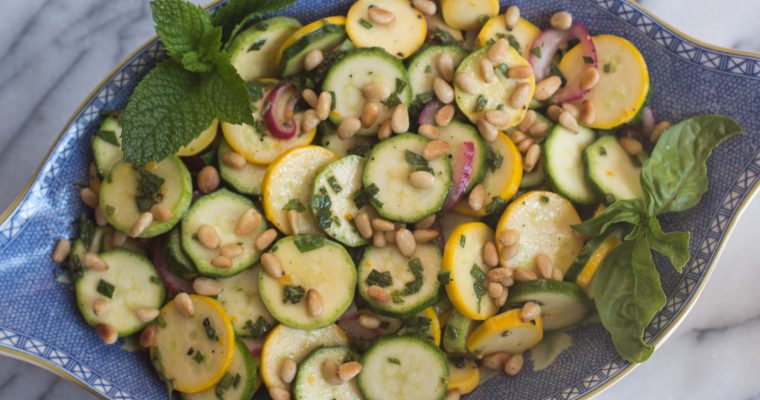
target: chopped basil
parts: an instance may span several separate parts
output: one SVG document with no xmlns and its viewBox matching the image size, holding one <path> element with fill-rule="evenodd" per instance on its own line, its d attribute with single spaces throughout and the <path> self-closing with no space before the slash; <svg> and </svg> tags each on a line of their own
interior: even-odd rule
<svg viewBox="0 0 760 400">
<path fill-rule="evenodd" d="M 257 51 L 261 49 L 265 44 L 267 41 L 267 39 L 262 39 L 254 43 L 249 47 L 247 51 L 249 52 L 253 51 Z"/>
<path fill-rule="evenodd" d="M 244 326 L 245 331 L 252 337 L 258 339 L 262 339 L 266 334 L 272 327 L 270 323 L 261 316 L 259 316 L 254 324 L 251 320 L 247 320 Z"/>
<path fill-rule="evenodd" d="M 373 28 L 373 24 L 366 20 L 362 18 L 359 20 L 359 24 L 366 29 L 371 29 Z"/>
<path fill-rule="evenodd" d="M 96 134 L 96 136 L 113 145 L 118 147 L 120 145 L 115 132 L 111 130 L 99 130 Z"/>
<path fill-rule="evenodd" d="M 428 161 L 421 155 L 417 153 L 413 152 L 409 150 L 405 150 L 405 158 L 407 163 L 411 166 L 414 171 L 425 171 L 433 173 L 433 171 L 430 167 Z"/>
<path fill-rule="evenodd" d="M 535 47 L 530 50 L 531 54 L 538 58 L 541 58 L 542 54 L 541 49 L 541 47 Z"/>
<path fill-rule="evenodd" d="M 214 391 L 215 395 L 218 400 L 224 400 L 225 391 L 229 389 L 233 385 L 234 377 L 228 373 L 225 373 L 221 380 L 216 384 Z"/>
<path fill-rule="evenodd" d="M 545 204 L 547 204 L 550 200 L 548 196 L 543 195 L 540 197 L 540 201 Z"/>
<path fill-rule="evenodd" d="M 521 52 L 521 46 L 518 40 L 512 35 L 508 35 L 507 40 L 508 38 L 509 45 L 519 52 Z"/>
<path fill-rule="evenodd" d="M 606 149 L 602 146 L 600 146 L 598 151 L 599 155 L 604 156 L 608 155 Z"/>
<path fill-rule="evenodd" d="M 471 269 L 470 274 L 473 279 L 473 289 L 476 296 L 478 300 L 478 312 L 480 312 L 481 305 L 481 301 L 482 297 L 486 294 L 486 274 L 477 264 L 473 264 Z"/>
<path fill-rule="evenodd" d="M 391 294 L 392 301 L 395 303 L 399 303 L 403 302 L 402 296 L 406 296 L 418 293 L 423 283 L 423 268 L 422 264 L 418 258 L 415 258 L 408 262 L 409 271 L 413 274 L 413 280 L 406 283 L 403 290 L 394 290 Z"/>
<path fill-rule="evenodd" d="M 236 374 L 233 380 L 233 388 L 238 388 L 238 387 L 240 383 L 242 378 L 240 374 Z"/>
<path fill-rule="evenodd" d="M 388 357 L 387 360 L 390 363 L 398 365 L 401 365 L 401 363 L 399 359 L 391 357 Z"/>
<path fill-rule="evenodd" d="M 199 364 L 203 362 L 205 360 L 205 356 L 199 351 L 195 351 L 194 355 L 192 358 L 195 362 Z"/>
<path fill-rule="evenodd" d="M 475 104 L 472 109 L 472 112 L 475 113 L 483 111 L 487 105 L 488 99 L 482 94 L 477 97 Z"/>
<path fill-rule="evenodd" d="M 427 65 L 424 70 L 424 71 L 426 74 L 430 74 L 432 71 L 432 65 Z"/>
<path fill-rule="evenodd" d="M 380 191 L 374 183 L 364 188 L 357 190 L 353 196 L 353 200 L 357 208 L 361 209 L 368 204 L 373 204 L 377 208 L 382 208 L 383 204 L 379 200 L 375 199 L 375 195 Z"/>
<path fill-rule="evenodd" d="M 371 146 L 368 144 L 358 144 L 348 150 L 348 154 L 351 155 L 358 155 L 364 157 L 368 155 L 371 150 Z"/>
<path fill-rule="evenodd" d="M 148 211 L 154 205 L 160 203 L 163 199 L 163 195 L 161 191 L 161 187 L 164 182 L 163 178 L 148 171 L 142 168 L 137 168 L 135 169 L 138 174 L 138 187 L 137 187 L 135 200 L 139 211 L 144 212 Z"/>
<path fill-rule="evenodd" d="M 298 304 L 302 299 L 305 293 L 305 289 L 301 286 L 297 286 L 285 285 L 283 291 L 283 304 Z"/>
<path fill-rule="evenodd" d="M 409 336 L 432 340 L 429 335 L 430 333 L 431 319 L 423 316 L 415 316 L 409 319 L 404 320 L 401 327 L 396 334 L 400 336 Z"/>
<path fill-rule="evenodd" d="M 378 272 L 377 270 L 373 269 L 368 275 L 366 279 L 367 286 L 375 286 L 386 287 L 391 286 L 393 282 L 392 277 L 389 271 L 382 272 Z"/>
<path fill-rule="evenodd" d="M 421 104 L 426 104 L 431 101 L 432 101 L 434 96 L 433 93 L 422 93 L 415 96 L 414 103 Z"/>
<path fill-rule="evenodd" d="M 203 325 L 206 335 L 207 336 L 209 340 L 215 341 L 219 341 L 219 338 L 215 329 L 211 324 L 211 322 L 209 318 L 205 318 L 203 321 Z"/>
<path fill-rule="evenodd" d="M 321 187 L 318 194 L 314 195 L 311 200 L 311 207 L 315 214 L 319 227 L 326 230 L 332 223 L 333 217 L 331 209 L 332 203 L 331 199 L 324 187 Z"/>
<path fill-rule="evenodd" d="M 114 214 L 115 212 L 115 207 L 114 207 L 110 205 L 106 204 L 103 211 L 108 216 L 110 216 Z"/>
<path fill-rule="evenodd" d="M 459 244 L 460 248 L 464 248 L 466 243 L 466 237 L 465 235 L 461 235 L 459 239 Z"/>
<path fill-rule="evenodd" d="M 490 17 L 487 15 L 480 15 L 482 16 L 478 17 L 478 22 L 480 25 L 484 25 L 489 19 Z"/>
<path fill-rule="evenodd" d="M 395 290 L 390 294 L 391 298 L 391 301 L 395 304 L 399 304 L 404 302 L 403 298 L 402 297 L 401 291 L 397 290 Z"/>
<path fill-rule="evenodd" d="M 111 298 L 112 298 L 115 287 L 114 285 L 102 279 L 100 279 L 98 283 L 96 288 L 97 292 L 106 297 Z"/>
<path fill-rule="evenodd" d="M 603 69 L 605 73 L 609 73 L 613 72 L 613 68 L 611 63 L 606 63 L 603 68 Z"/>
<path fill-rule="evenodd" d="M 395 93 L 397 94 L 401 94 L 406 87 L 407 85 L 407 83 L 403 80 L 399 78 L 396 78 L 396 84 Z"/>
<path fill-rule="evenodd" d="M 495 213 L 500 211 L 506 207 L 506 201 L 502 198 L 500 196 L 496 196 L 492 198 L 492 200 L 485 206 L 486 213 L 491 214 Z"/>
<path fill-rule="evenodd" d="M 149 279 L 150 282 L 154 284 L 160 285 L 161 283 L 160 279 L 159 278 L 155 276 L 151 276 Z"/>
<path fill-rule="evenodd" d="M 487 163 L 488 167 L 491 172 L 496 172 L 501 166 L 503 162 L 504 157 L 493 149 L 492 147 L 486 145 L 487 149 Z"/>
<path fill-rule="evenodd" d="M 325 244 L 325 240 L 323 237 L 315 235 L 297 235 L 294 239 L 294 243 L 300 252 L 304 253 L 315 250 L 324 246 Z"/>
<path fill-rule="evenodd" d="M 331 176 L 327 178 L 328 183 L 333 190 L 336 194 L 341 192 L 343 187 L 339 184 L 334 176 Z"/>
<path fill-rule="evenodd" d="M 402 103 L 402 102 L 397 93 L 393 93 L 392 95 L 385 100 L 382 101 L 382 105 L 383 104 L 387 107 L 391 108 L 396 106 Z"/>
<path fill-rule="evenodd" d="M 588 56 L 583 56 L 584 63 L 587 64 L 592 64 L 594 63 L 594 59 L 592 57 Z"/>
<path fill-rule="evenodd" d="M 442 271 L 444 272 L 439 273 L 437 277 L 437 278 L 440 283 L 445 285 L 450 283 L 451 279 L 451 273 L 447 271 Z"/>
<path fill-rule="evenodd" d="M 161 315 L 160 315 L 154 319 L 155 322 L 157 326 L 161 328 L 165 328 L 166 326 L 166 322 L 163 316 Z"/>
<path fill-rule="evenodd" d="M 293 210 L 299 212 L 304 212 L 305 208 L 301 201 L 298 199 L 294 198 L 289 200 L 287 204 L 284 206 L 283 210 Z"/>
<path fill-rule="evenodd" d="M 497 65 L 496 66 L 495 68 L 502 76 L 507 77 L 509 69 L 509 68 L 506 63 L 501 63 Z"/>
<path fill-rule="evenodd" d="M 336 107 L 336 94 L 334 91 L 330 91 L 331 97 L 331 108 L 333 111 Z"/>
</svg>

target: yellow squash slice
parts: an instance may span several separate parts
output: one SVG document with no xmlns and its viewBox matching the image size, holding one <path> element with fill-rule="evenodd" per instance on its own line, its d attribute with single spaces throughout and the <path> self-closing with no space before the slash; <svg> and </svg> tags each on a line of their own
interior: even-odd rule
<svg viewBox="0 0 760 400">
<path fill-rule="evenodd" d="M 480 382 L 480 371 L 477 365 L 473 360 L 467 359 L 462 357 L 455 360 L 449 359 L 448 361 L 449 373 L 448 390 L 459 389 L 461 394 L 466 394 L 471 392 L 477 387 Z"/>
<path fill-rule="evenodd" d="M 498 352 L 506 352 L 512 354 L 520 354 L 538 344 L 543 337 L 542 321 L 540 316 L 530 322 L 523 322 L 520 317 L 521 309 L 513 309 L 492 317 L 487 320 L 472 332 L 467 341 L 468 351 L 478 358 Z"/>
<path fill-rule="evenodd" d="M 443 18 L 449 26 L 455 29 L 472 31 L 479 28 L 484 17 L 488 18 L 496 16 L 499 11 L 499 0 L 441 0 L 441 9 Z"/>
<path fill-rule="evenodd" d="M 503 15 L 499 15 L 489 19 L 483 26 L 480 31 L 476 40 L 476 46 L 481 47 L 491 44 L 491 42 L 503 37 L 508 39 L 511 45 L 527 60 L 530 54 L 531 45 L 535 39 L 541 32 L 539 28 L 524 18 L 520 18 L 515 26 L 510 30 L 506 25 L 505 19 Z"/>
<path fill-rule="evenodd" d="M 422 13 L 413 7 L 409 0 L 358 0 L 350 8 L 347 15 L 346 29 L 349 37 L 356 47 L 380 47 L 396 57 L 403 59 L 413 54 L 424 42 L 427 32 L 427 23 Z M 392 13 L 395 17 L 392 23 L 382 25 L 370 22 L 369 11 L 371 7 L 379 7 Z"/>
</svg>

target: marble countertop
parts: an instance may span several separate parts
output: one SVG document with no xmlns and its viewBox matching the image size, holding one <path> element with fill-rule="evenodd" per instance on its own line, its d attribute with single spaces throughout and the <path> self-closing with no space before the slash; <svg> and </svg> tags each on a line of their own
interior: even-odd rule
<svg viewBox="0 0 760 400">
<path fill-rule="evenodd" d="M 0 131 L 0 209 L 5 208 L 23 188 L 62 127 L 81 101 L 120 60 L 154 34 L 147 0 L 2 0 L 0 4 L 0 119 L 3 127 Z M 760 197 L 750 204 L 729 240 L 724 253 L 694 309 L 666 343 L 658 348 L 650 360 L 597 398 L 602 399 L 760 399 L 760 380 L 754 379 L 760 358 L 760 292 L 756 286 L 760 280 L 760 270 L 757 266 L 760 250 L 754 236 L 760 223 L 760 201 Z M 760 3 L 756 0 L 733 0 L 729 2 L 710 0 L 641 0 L 642 4 L 662 18 L 692 36 L 717 45 L 760 52 L 760 39 L 754 29 L 760 17 Z M 95 398 L 75 385 L 38 368 L 15 360 L 0 357 L 0 399 L 90 399 Z"/>
</svg>

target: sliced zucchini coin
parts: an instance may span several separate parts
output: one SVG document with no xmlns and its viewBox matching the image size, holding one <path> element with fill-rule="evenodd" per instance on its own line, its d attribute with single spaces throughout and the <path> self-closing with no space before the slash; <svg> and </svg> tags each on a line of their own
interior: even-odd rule
<svg viewBox="0 0 760 400">
<path fill-rule="evenodd" d="M 358 208 L 354 199 L 362 188 L 361 177 L 365 162 L 365 158 L 355 155 L 351 155 L 332 162 L 323 168 L 314 180 L 311 198 L 311 209 L 318 224 L 329 236 L 347 246 L 354 247 L 365 245 L 369 241 L 360 235 L 353 221 L 356 215 L 361 212 L 369 213 L 371 219 L 375 213 L 368 204 Z"/>
<path fill-rule="evenodd" d="M 159 309 L 163 303 L 165 296 L 165 289 L 158 276 L 154 266 L 150 261 L 141 255 L 124 249 L 115 249 L 98 255 L 110 267 L 104 271 L 97 271 L 90 269 L 84 269 L 82 274 L 75 284 L 75 288 L 78 307 L 86 322 L 90 325 L 107 324 L 113 326 L 118 332 L 120 337 L 128 336 L 142 329 L 147 324 L 138 318 L 136 311 L 143 308 L 148 309 Z M 95 302 L 104 300 L 108 302 L 110 306 L 108 312 L 97 316 L 93 310 Z"/>
<path fill-rule="evenodd" d="M 157 326 L 154 346 L 150 346 L 150 358 L 160 377 L 171 384 L 175 390 L 185 393 L 197 393 L 211 388 L 223 378 L 231 363 L 235 344 L 234 334 L 229 318 L 219 303 L 212 298 L 196 295 L 189 295 L 193 305 L 193 315 L 188 317 L 179 311 L 174 299 L 162 308 L 160 316 L 154 322 Z"/>
<path fill-rule="evenodd" d="M 542 153 L 543 168 L 550 183 L 558 192 L 576 203 L 586 205 L 597 203 L 597 197 L 591 185 L 587 179 L 583 161 L 583 151 L 597 139 L 594 131 L 580 126 L 578 132 L 573 132 L 558 124 L 551 131 L 543 144 Z"/>
<path fill-rule="evenodd" d="M 523 58 L 529 59 L 531 46 L 536 37 L 542 32 L 539 28 L 524 18 L 519 18 L 518 22 L 511 29 L 507 27 L 504 14 L 489 18 L 481 29 L 476 40 L 476 45 L 480 47 L 493 44 L 497 40 L 501 38 L 507 38 L 511 46 L 520 53 Z"/>
<path fill-rule="evenodd" d="M 169 157 L 158 163 L 150 163 L 146 166 L 136 168 L 127 162 L 118 162 L 102 182 L 99 197 L 99 204 L 104 216 L 110 225 L 122 232 L 129 232 L 143 213 L 148 212 L 154 204 L 160 204 L 168 208 L 171 212 L 171 218 L 166 221 L 153 221 L 138 237 L 143 238 L 150 238 L 171 230 L 180 220 L 189 206 L 192 198 L 192 182 L 190 174 L 182 161 L 176 157 Z"/>
<path fill-rule="evenodd" d="M 436 302 L 439 288 L 438 274 L 441 269 L 441 255 L 436 245 L 432 244 L 419 244 L 413 254 L 408 258 L 402 255 L 395 246 L 387 246 L 382 248 L 370 247 L 366 249 L 358 267 L 358 293 L 373 309 L 380 313 L 405 319 L 411 317 Z M 367 292 L 369 286 L 380 286 L 390 295 L 391 300 L 384 303 L 370 298 Z"/>
<path fill-rule="evenodd" d="M 284 325 L 279 325 L 270 332 L 262 348 L 260 374 L 267 388 L 277 387 L 289 389 L 290 385 L 281 380 L 279 372 L 284 359 L 291 359 L 298 364 L 310 353 L 315 349 L 322 347 L 335 346 L 348 346 L 348 340 L 346 335 L 335 323 L 319 329 L 309 330 L 301 330 L 288 327 Z"/>
<path fill-rule="evenodd" d="M 217 298 L 229 316 L 231 320 L 236 337 L 242 337 L 262 339 L 271 328 L 275 325 L 276 321 L 266 308 L 260 296 L 258 286 L 258 276 L 261 268 L 257 265 L 229 278 L 219 279 L 223 288 Z"/>
<path fill-rule="evenodd" d="M 292 149 L 284 153 L 270 165 L 265 176 L 262 189 L 263 207 L 268 220 L 274 224 L 280 231 L 288 235 L 299 233 L 317 233 L 331 222 L 330 218 L 316 220 L 313 213 L 312 190 L 315 178 L 323 167 L 337 159 L 335 154 L 324 148 L 317 146 L 304 146 Z M 292 227 L 287 215 L 290 210 L 296 211 L 298 217 L 295 221 L 298 226 Z"/>
<path fill-rule="evenodd" d="M 298 329 L 315 329 L 326 326 L 335 321 L 347 310 L 353 300 L 357 277 L 356 268 L 350 256 L 343 246 L 320 236 L 312 235 L 298 235 L 281 238 L 273 247 L 271 252 L 280 262 L 283 272 L 283 277 L 276 279 L 265 273 L 259 275 L 259 292 L 266 307 L 279 322 Z M 317 315 L 310 314 L 308 303 L 309 291 L 314 291 L 320 296 L 322 304 L 322 312 Z"/>
<path fill-rule="evenodd" d="M 263 182 L 267 167 L 250 163 L 247 162 L 242 168 L 238 169 L 232 167 L 228 165 L 223 161 L 223 157 L 227 154 L 233 152 L 226 140 L 222 140 L 219 145 L 218 156 L 219 173 L 221 178 L 234 189 L 241 194 L 252 195 L 260 195 Z"/>
<path fill-rule="evenodd" d="M 475 185 L 482 182 L 488 171 L 495 172 L 501 165 L 503 158 L 499 159 L 495 158 L 493 152 L 483 140 L 476 128 L 469 124 L 454 120 L 448 126 L 438 128 L 438 139 L 447 142 L 451 149 L 457 149 L 461 147 L 463 143 L 468 141 L 473 143 L 475 150 L 473 159 L 470 162 L 472 166 L 471 178 L 465 191 L 469 192 Z M 451 151 L 451 158 L 452 168 L 454 171 L 461 170 L 461 166 L 469 160 L 462 159 L 462 153 L 457 151 Z"/>
<path fill-rule="evenodd" d="M 358 361 L 360 356 L 344 346 L 321 347 L 313 351 L 299 363 L 297 373 L 292 384 L 292 393 L 295 400 L 361 400 L 362 396 L 356 379 L 336 385 L 328 381 L 322 372 L 324 363 L 332 362 L 339 366 L 347 362 Z"/>
<path fill-rule="evenodd" d="M 302 71 L 304 67 L 304 60 L 307 54 L 314 50 L 319 50 L 326 53 L 342 44 L 346 38 L 346 32 L 345 28 L 346 20 L 343 16 L 332 16 L 309 24 L 299 29 L 290 36 L 278 50 L 275 61 L 278 66 L 282 77 L 290 77 L 295 75 Z M 271 57 L 266 63 L 271 63 Z"/>
<path fill-rule="evenodd" d="M 579 324 L 587 315 L 591 308 L 589 300 L 577 285 L 571 282 L 540 279 L 534 281 L 519 283 L 510 288 L 508 302 L 509 307 L 520 307 L 528 302 L 536 302 L 541 308 L 541 316 L 544 330 L 548 331 L 566 328 Z"/>
<path fill-rule="evenodd" d="M 543 322 L 540 316 L 529 322 L 523 322 L 520 317 L 521 309 L 513 309 L 491 317 L 472 332 L 467 342 L 467 347 L 471 354 L 480 359 L 487 355 L 500 352 L 506 352 L 510 354 L 520 354 L 538 344 L 543 337 Z"/>
<path fill-rule="evenodd" d="M 184 392 L 181 399 L 188 400 L 251 400 L 257 386 L 258 376 L 258 370 L 257 363 L 253 358 L 247 346 L 241 340 L 236 340 L 232 355 L 232 359 L 228 368 L 223 376 L 216 385 L 201 392 L 189 394 Z"/>
<path fill-rule="evenodd" d="M 192 260 L 187 255 L 182 247 L 180 227 L 175 227 L 168 235 L 162 254 L 166 262 L 166 265 L 170 272 L 186 280 L 191 280 L 198 276 L 198 272 Z"/>
<path fill-rule="evenodd" d="M 412 6 L 411 2 L 404 0 L 357 0 L 348 11 L 346 27 L 349 37 L 356 47 L 378 47 L 401 59 L 411 56 L 423 44 L 427 34 L 427 23 L 422 13 Z M 368 14 L 371 7 L 381 7 L 394 15 L 393 21 L 385 25 L 373 24 Z"/>
<path fill-rule="evenodd" d="M 451 56 L 453 63 L 455 69 L 467 54 L 466 50 L 456 45 L 448 44 L 446 45 L 435 45 L 425 46 L 410 59 L 408 65 L 408 71 L 414 102 L 418 103 L 420 99 L 428 98 L 430 99 L 435 98 L 433 86 L 434 79 L 442 76 L 438 66 L 438 59 L 444 54 Z"/>
<path fill-rule="evenodd" d="M 443 348 L 447 353 L 454 354 L 467 354 L 466 341 L 468 336 L 475 327 L 477 323 L 475 321 L 468 318 L 455 309 L 452 313 L 446 325 L 446 327 L 443 333 Z"/>
<path fill-rule="evenodd" d="M 616 231 L 611 231 L 604 235 L 595 238 L 586 243 L 581 252 L 565 275 L 564 280 L 576 283 L 590 299 L 593 299 L 592 285 L 594 277 L 599 267 L 609 253 L 614 249 L 621 244 L 620 233 Z"/>
<path fill-rule="evenodd" d="M 605 201 L 609 204 L 616 200 L 639 199 L 643 198 L 643 192 L 640 179 L 642 162 L 639 158 L 628 154 L 614 135 L 606 135 L 598 139 L 583 152 L 584 165 L 589 181 Z"/>
<path fill-rule="evenodd" d="M 529 189 L 538 187 L 545 182 L 545 174 L 541 163 L 537 163 L 532 171 L 528 172 L 524 172 L 520 185 L 520 189 Z"/>
<path fill-rule="evenodd" d="M 384 400 L 388 399 L 405 400 L 440 400 L 446 395 L 449 374 L 447 361 L 443 352 L 437 347 L 428 341 L 423 339 L 405 336 L 383 337 L 375 343 L 361 358 L 362 369 L 358 377 L 359 386 L 366 400 Z"/>
<path fill-rule="evenodd" d="M 236 227 L 241 215 L 250 210 L 257 214 L 261 214 L 252 201 L 247 198 L 225 189 L 221 189 L 213 193 L 202 196 L 195 202 L 182 220 L 182 246 L 195 265 L 201 275 L 217 277 L 226 277 L 234 275 L 250 267 L 258 261 L 261 252 L 255 248 L 254 243 L 258 236 L 267 229 L 267 225 L 264 221 L 250 233 L 242 234 L 236 233 Z M 220 254 L 218 248 L 210 249 L 204 246 L 198 239 L 199 228 L 204 225 L 212 227 L 220 239 L 219 247 L 229 244 L 239 244 L 243 250 L 242 254 L 232 259 L 230 267 L 218 267 L 213 264 L 213 259 Z"/>
<path fill-rule="evenodd" d="M 477 387 L 480 382 L 480 371 L 476 363 L 472 360 L 463 357 L 449 358 L 448 359 L 449 378 L 448 385 L 448 390 L 458 389 L 461 394 L 467 394 L 471 392 Z"/>
<path fill-rule="evenodd" d="M 409 223 L 416 222 L 441 209 L 451 185 L 451 167 L 448 157 L 443 157 L 430 161 L 425 160 L 421 155 L 428 139 L 416 134 L 401 134 L 385 140 L 374 147 L 365 166 L 362 179 L 365 192 L 371 196 L 371 202 L 382 217 L 395 221 Z M 413 186 L 409 181 L 409 174 L 421 169 L 432 173 L 435 179 L 430 188 L 422 189 Z"/>
<path fill-rule="evenodd" d="M 278 16 L 261 21 L 236 34 L 226 46 L 232 64 L 243 79 L 248 82 L 263 78 L 275 78 L 279 72 L 277 64 L 273 62 L 279 50 L 288 38 L 301 27 L 301 23 L 294 19 L 282 16 Z"/>
<path fill-rule="evenodd" d="M 479 1 L 459 0 L 441 0 L 441 9 L 443 17 L 447 24 L 455 29 L 470 31 L 479 29 L 484 18 L 488 18 L 495 17 L 499 11 L 499 2 L 496 0 L 483 0 Z"/>
<path fill-rule="evenodd" d="M 118 114 L 111 114 L 104 119 L 92 140 L 92 149 L 95 163 L 99 174 L 103 176 L 107 175 L 116 164 L 123 159 L 123 154 L 121 148 L 121 137 L 122 127 L 120 119 L 118 119 Z"/>
<path fill-rule="evenodd" d="M 320 126 L 321 135 L 319 139 L 319 145 L 326 148 L 334 153 L 339 157 L 344 157 L 348 155 L 358 155 L 363 157 L 368 155 L 373 145 L 377 142 L 373 137 L 355 135 L 346 139 L 341 139 L 337 134 L 337 128 L 330 123 L 322 123 Z"/>
<path fill-rule="evenodd" d="M 337 127 L 345 119 L 351 117 L 360 118 L 365 105 L 368 101 L 364 96 L 362 89 L 371 84 L 383 85 L 391 96 L 384 100 L 376 121 L 373 125 L 361 128 L 357 135 L 373 135 L 377 133 L 378 127 L 390 117 L 394 107 L 398 104 L 411 105 L 411 94 L 410 81 L 405 67 L 401 62 L 381 49 L 375 48 L 359 48 L 345 53 L 330 66 L 323 82 L 322 90 L 332 93 L 334 106 L 330 115 L 330 119 Z M 359 4 L 355 2 L 354 7 Z"/>
</svg>

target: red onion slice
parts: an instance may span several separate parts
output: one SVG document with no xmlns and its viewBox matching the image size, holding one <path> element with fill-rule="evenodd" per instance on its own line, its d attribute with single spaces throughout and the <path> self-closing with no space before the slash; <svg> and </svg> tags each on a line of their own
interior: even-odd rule
<svg viewBox="0 0 760 400">
<path fill-rule="evenodd" d="M 264 120 L 271 135 L 279 139 L 289 139 L 295 136 L 297 132 L 297 128 L 294 117 L 293 117 L 297 100 L 296 96 L 289 96 L 288 92 L 292 92 L 293 85 L 293 81 L 284 81 L 279 84 L 268 93 L 264 102 Z"/>
<path fill-rule="evenodd" d="M 642 129 L 645 135 L 648 137 L 654 129 L 656 122 L 653 112 L 650 106 L 646 106 L 642 111 L 641 119 Z"/>
<path fill-rule="evenodd" d="M 240 338 L 249 350 L 252 356 L 256 357 L 260 356 L 263 345 L 263 339 L 245 338 Z"/>
<path fill-rule="evenodd" d="M 438 111 L 445 105 L 437 100 L 432 100 L 425 105 L 422 109 L 418 118 L 418 125 L 429 124 L 435 124 L 435 116 Z"/>
<path fill-rule="evenodd" d="M 459 148 L 457 153 L 452 160 L 452 187 L 446 198 L 443 209 L 446 210 L 452 208 L 461 198 L 466 191 L 472 177 L 475 152 L 475 147 L 473 142 L 465 140 Z"/>
<path fill-rule="evenodd" d="M 193 293 L 192 283 L 176 275 L 169 271 L 164 258 L 158 245 L 153 247 L 152 254 L 152 260 L 156 268 L 159 277 L 169 293 L 169 298 L 173 298 L 177 294 L 181 292 Z"/>
</svg>

